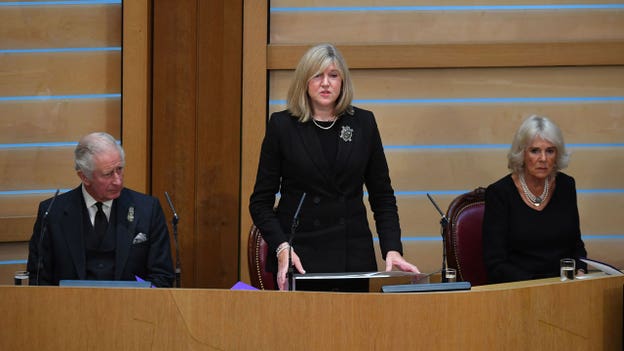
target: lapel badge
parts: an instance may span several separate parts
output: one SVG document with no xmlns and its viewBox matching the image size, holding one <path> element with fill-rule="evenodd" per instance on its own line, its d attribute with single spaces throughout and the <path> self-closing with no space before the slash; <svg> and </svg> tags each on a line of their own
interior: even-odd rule
<svg viewBox="0 0 624 351">
<path fill-rule="evenodd" d="M 340 138 L 346 142 L 351 142 L 352 140 L 353 132 L 354 130 L 349 126 L 342 126 L 342 128 L 340 134 Z"/>
<path fill-rule="evenodd" d="M 127 217 L 127 221 L 131 223 L 134 221 L 134 207 L 132 206 L 130 206 L 128 210 Z"/>
</svg>

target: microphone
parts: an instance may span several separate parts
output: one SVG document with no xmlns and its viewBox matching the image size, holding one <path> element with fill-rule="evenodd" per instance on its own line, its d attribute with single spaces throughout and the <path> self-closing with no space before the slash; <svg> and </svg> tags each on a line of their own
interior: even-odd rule
<svg viewBox="0 0 624 351">
<path fill-rule="evenodd" d="M 40 271 L 43 265 L 43 258 L 42 254 L 43 246 L 43 240 L 47 227 L 47 218 L 56 199 L 60 191 L 61 190 L 57 188 L 53 198 L 47 208 L 42 217 L 41 224 L 41 228 L 39 240 L 38 245 L 37 269 L 36 276 L 36 285 L 39 285 L 39 281 Z"/>
<path fill-rule="evenodd" d="M 292 244 L 295 232 L 299 224 L 299 216 L 301 208 L 307 194 L 304 192 L 300 200 L 297 208 L 293 217 L 291 227 L 291 231 L 288 243 L 289 244 L 288 253 L 288 266 L 287 277 L 289 286 L 288 290 L 291 291 L 293 290 L 294 280 L 294 271 L 292 261 Z"/>
<path fill-rule="evenodd" d="M 177 226 L 179 219 L 178 215 L 174 207 L 168 192 L 164 192 L 167 201 L 171 210 L 173 214 L 172 223 L 174 242 L 176 255 L 175 280 L 175 287 L 180 288 L 180 278 L 181 268 L 179 251 L 178 234 Z"/>
<path fill-rule="evenodd" d="M 440 225 L 441 225 L 442 247 L 443 245 L 442 251 L 443 249 L 442 262 L 442 270 L 446 269 L 447 267 L 446 252 L 446 241 L 444 235 L 444 230 L 445 228 L 448 224 L 448 219 L 442 211 L 435 201 L 430 195 L 428 192 L 426 195 L 434 206 L 441 216 Z"/>
<path fill-rule="evenodd" d="M 172 210 L 173 216 L 173 220 L 175 220 L 176 224 L 179 220 L 179 218 L 177 213 L 174 207 L 171 199 L 168 193 L 168 192 L 165 191 L 165 196 L 171 210 Z"/>
<path fill-rule="evenodd" d="M 448 223 L 448 219 L 432 197 L 431 197 L 429 193 L 426 194 L 429 199 L 441 216 L 441 224 L 445 225 Z"/>
</svg>

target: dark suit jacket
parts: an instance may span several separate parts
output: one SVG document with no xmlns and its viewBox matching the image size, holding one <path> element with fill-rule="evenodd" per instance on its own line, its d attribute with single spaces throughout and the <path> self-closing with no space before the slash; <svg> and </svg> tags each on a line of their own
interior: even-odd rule
<svg viewBox="0 0 624 351">
<path fill-rule="evenodd" d="M 172 263 L 169 236 L 164 214 L 159 202 L 156 198 L 124 188 L 118 198 L 114 200 L 117 206 L 116 219 L 116 230 L 115 267 L 114 280 L 135 280 L 135 275 L 159 287 L 171 287 L 174 277 L 174 272 Z M 42 267 L 39 272 L 39 285 L 58 285 L 60 280 L 82 280 L 86 278 L 85 231 L 91 228 L 83 228 L 83 215 L 86 215 L 85 204 L 80 186 L 74 189 L 57 197 L 47 217 L 47 227 L 39 253 L 39 241 L 43 216 L 52 199 L 46 200 L 40 203 L 29 247 L 28 269 L 31 275 L 31 284 L 36 284 L 36 278 L 39 255 L 42 255 Z M 134 237 L 140 233 L 146 234 L 147 240 L 133 245 Z M 130 222 L 128 212 L 130 207 L 134 207 L 134 219 Z"/>
<path fill-rule="evenodd" d="M 332 170 L 326 159 L 313 122 L 301 123 L 286 111 L 274 113 L 270 119 L 262 146 L 255 187 L 250 199 L 250 212 L 255 224 L 261 231 L 271 250 L 267 267 L 270 271 L 276 272 L 275 248 L 281 243 L 289 240 L 293 217 L 304 191 L 307 195 L 300 211 L 300 222 L 293 239 L 293 247 L 302 260 L 303 267 L 309 272 L 320 272 L 373 271 L 377 270 L 372 237 L 363 200 L 363 186 L 366 185 L 377 228 L 383 257 L 392 249 L 402 253 L 399 223 L 395 196 L 390 181 L 388 168 L 379 132 L 373 114 L 369 111 L 356 108 L 353 115 L 344 114 L 332 128 L 352 130 L 351 140 L 339 139 L 335 166 Z M 274 211 L 275 195 L 279 191 L 281 196 L 279 204 Z"/>
</svg>

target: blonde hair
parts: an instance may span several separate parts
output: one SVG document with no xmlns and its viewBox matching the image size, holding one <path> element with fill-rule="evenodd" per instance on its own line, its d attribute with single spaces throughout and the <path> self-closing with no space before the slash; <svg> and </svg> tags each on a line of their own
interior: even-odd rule
<svg viewBox="0 0 624 351">
<path fill-rule="evenodd" d="M 524 120 L 518 129 L 515 135 L 509 152 L 507 156 L 508 160 L 508 168 L 514 173 L 518 174 L 524 171 L 524 155 L 526 147 L 531 143 L 534 138 L 538 136 L 554 144 L 557 150 L 557 158 L 554 171 L 558 171 L 568 166 L 570 156 L 565 147 L 563 135 L 559 127 L 552 121 L 548 118 L 543 116 L 533 115 Z"/>
<path fill-rule="evenodd" d="M 346 113 L 353 115 L 354 111 L 351 105 L 353 97 L 353 87 L 348 67 L 339 51 L 331 44 L 325 44 L 315 45 L 307 51 L 300 60 L 295 71 L 294 76 L 289 88 L 287 98 L 287 108 L 292 115 L 297 117 L 301 123 L 309 121 L 312 117 L 313 112 L 308 91 L 308 83 L 311 78 L 322 72 L 331 65 L 334 64 L 342 80 L 341 91 L 336 102 L 335 111 L 336 117 Z"/>
</svg>

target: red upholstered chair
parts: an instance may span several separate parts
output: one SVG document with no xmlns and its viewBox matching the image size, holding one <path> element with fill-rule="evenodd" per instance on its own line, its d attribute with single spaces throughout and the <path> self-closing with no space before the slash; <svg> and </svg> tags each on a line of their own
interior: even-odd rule
<svg viewBox="0 0 624 351">
<path fill-rule="evenodd" d="M 251 283 L 256 288 L 264 290 L 275 290 L 274 274 L 265 270 L 265 266 L 268 253 L 268 245 L 262 237 L 259 229 L 254 225 L 252 225 L 248 241 L 248 265 Z"/>
<path fill-rule="evenodd" d="M 447 258 L 448 266 L 457 270 L 457 277 L 458 281 L 469 281 L 473 286 L 486 284 L 487 280 L 482 250 L 482 227 L 484 211 L 485 188 L 480 187 L 472 191 L 461 195 L 457 197 L 450 203 L 446 216 L 448 220 L 448 224 L 444 229 L 443 233 L 446 243 Z"/>
</svg>

